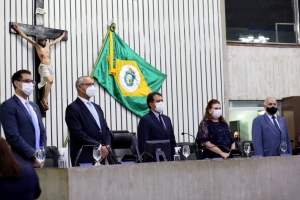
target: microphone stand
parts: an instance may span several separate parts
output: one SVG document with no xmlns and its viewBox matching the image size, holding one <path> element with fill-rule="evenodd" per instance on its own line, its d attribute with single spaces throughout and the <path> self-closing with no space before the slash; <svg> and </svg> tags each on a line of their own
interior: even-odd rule
<svg viewBox="0 0 300 200">
<path fill-rule="evenodd" d="M 199 153 L 198 144 L 196 143 L 196 139 L 193 134 L 192 136 L 191 134 L 182 132 L 181 134 L 183 135 L 186 134 L 192 137 L 193 137 L 196 148 L 196 152 L 198 153 L 195 153 L 197 160 L 199 160 Z"/>
</svg>

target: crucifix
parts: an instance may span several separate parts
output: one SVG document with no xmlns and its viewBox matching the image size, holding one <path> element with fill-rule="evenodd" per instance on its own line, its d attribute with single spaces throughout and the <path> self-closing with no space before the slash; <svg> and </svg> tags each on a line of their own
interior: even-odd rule
<svg viewBox="0 0 300 200">
<path fill-rule="evenodd" d="M 53 81 L 53 68 L 50 57 L 50 47 L 55 44 L 61 41 L 61 40 L 66 41 L 67 39 L 67 31 L 63 30 L 55 29 L 44 27 L 44 0 L 35 0 L 35 25 L 24 24 L 12 22 L 10 22 L 10 33 L 17 33 L 19 34 L 34 46 L 36 50 L 34 74 L 38 83 L 38 88 L 44 87 L 44 92 L 41 90 L 35 90 L 36 101 L 39 105 L 41 109 L 43 115 L 45 118 L 45 112 L 49 109 L 48 96 L 50 92 Z M 36 41 L 32 40 L 29 36 L 36 37 Z M 55 40 L 47 43 L 47 38 Z"/>
</svg>

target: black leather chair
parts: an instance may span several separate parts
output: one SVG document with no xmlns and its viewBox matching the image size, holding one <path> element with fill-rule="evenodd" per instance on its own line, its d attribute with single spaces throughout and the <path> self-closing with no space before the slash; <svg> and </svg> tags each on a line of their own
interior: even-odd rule
<svg viewBox="0 0 300 200">
<path fill-rule="evenodd" d="M 142 162 L 142 160 L 141 155 L 139 150 L 138 145 L 136 134 L 137 133 L 133 132 L 131 133 L 130 133 L 132 141 L 132 144 L 130 148 L 132 153 L 133 154 L 137 156 L 137 158 L 138 162 Z"/>
<path fill-rule="evenodd" d="M 58 160 L 60 155 L 58 150 L 56 146 L 48 146 L 46 152 L 45 162 L 43 167 L 58 167 Z"/>
<path fill-rule="evenodd" d="M 243 151 L 244 153 L 243 144 L 243 143 L 239 141 L 237 141 L 236 144 L 236 149 L 237 149 L 242 153 L 242 157 L 244 157 Z"/>
<path fill-rule="evenodd" d="M 111 131 L 112 147 L 111 151 L 117 159 L 119 163 L 122 161 L 126 162 L 127 161 L 132 161 L 136 162 L 140 157 L 140 153 L 139 152 L 135 135 L 135 133 L 130 133 L 129 131 L 125 130 L 117 130 L 115 131 Z"/>
</svg>

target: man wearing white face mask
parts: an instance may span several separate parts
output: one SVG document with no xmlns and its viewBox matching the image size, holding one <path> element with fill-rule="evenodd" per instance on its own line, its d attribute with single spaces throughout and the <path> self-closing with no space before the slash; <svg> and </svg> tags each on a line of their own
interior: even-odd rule
<svg viewBox="0 0 300 200">
<path fill-rule="evenodd" d="M 78 165 L 81 163 L 95 163 L 92 152 L 92 148 L 83 148 L 79 158 L 77 155 L 83 145 L 96 145 L 101 142 L 102 146 L 101 148 L 102 156 L 102 164 L 104 164 L 104 158 L 108 155 L 108 151 L 106 147 L 111 144 L 110 131 L 108 127 L 102 110 L 100 106 L 90 101 L 90 98 L 94 97 L 96 90 L 93 79 L 88 76 L 84 76 L 78 78 L 75 85 L 78 93 L 78 98 L 74 102 L 67 106 L 65 120 L 67 125 L 70 132 L 70 150 L 72 166 Z M 76 158 L 78 159 L 76 164 Z"/>
<path fill-rule="evenodd" d="M 172 159 L 173 159 L 174 151 L 174 147 L 176 147 L 176 142 L 172 124 L 170 118 L 167 116 L 162 114 L 164 107 L 163 99 L 161 94 L 157 92 L 153 92 L 147 95 L 147 104 L 150 110 L 149 113 L 142 117 L 139 122 L 138 127 L 138 144 L 140 152 L 144 152 L 145 148 L 145 142 L 151 140 L 170 140 L 171 144 Z"/>
<path fill-rule="evenodd" d="M 14 155 L 18 160 L 20 162 L 33 164 L 36 167 L 41 167 L 45 161 L 39 162 L 35 156 L 35 152 L 41 148 L 39 147 L 44 147 L 46 150 L 46 135 L 44 125 L 43 125 L 41 113 L 39 108 L 34 102 L 28 101 L 28 97 L 31 95 L 33 90 L 34 90 L 35 84 L 32 78 L 31 72 L 27 70 L 20 70 L 12 75 L 12 83 L 14 87 L 15 91 L 15 95 L 3 103 L 0 108 L 0 120 L 1 120 L 6 139 L 10 146 Z"/>
</svg>

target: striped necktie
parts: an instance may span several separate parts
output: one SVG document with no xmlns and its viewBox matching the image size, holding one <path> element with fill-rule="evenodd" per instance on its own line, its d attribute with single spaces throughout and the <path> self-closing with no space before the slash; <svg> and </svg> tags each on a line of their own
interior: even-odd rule
<svg viewBox="0 0 300 200">
<path fill-rule="evenodd" d="M 281 131 L 275 119 L 277 118 L 274 116 L 272 116 L 273 122 L 276 128 L 280 131 Z"/>
<path fill-rule="evenodd" d="M 160 123 L 163 128 L 165 133 L 166 133 L 166 128 L 163 122 L 161 114 L 159 114 L 159 119 Z"/>
</svg>

